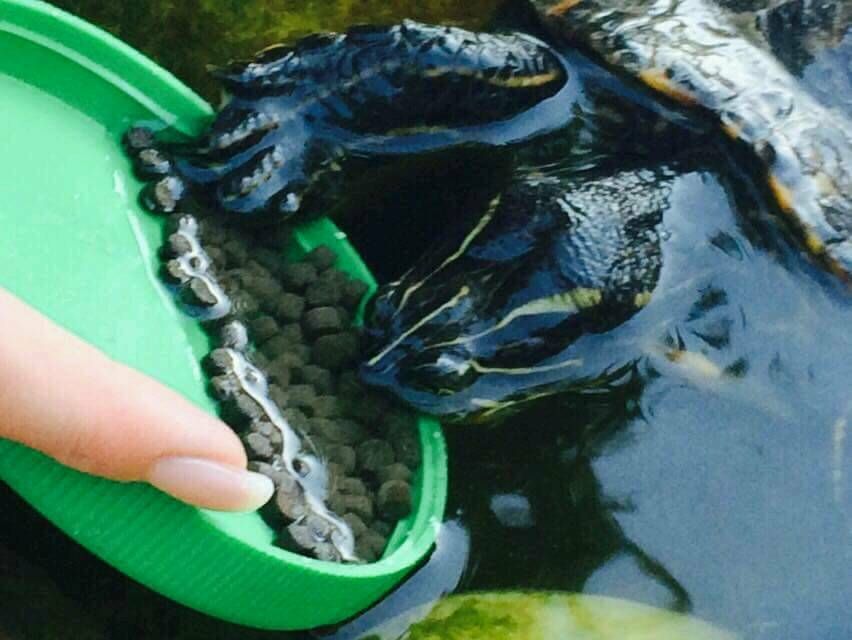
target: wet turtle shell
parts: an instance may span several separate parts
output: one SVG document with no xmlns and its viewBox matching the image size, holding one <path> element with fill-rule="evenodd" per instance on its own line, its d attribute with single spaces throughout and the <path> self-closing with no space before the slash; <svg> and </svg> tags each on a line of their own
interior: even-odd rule
<svg viewBox="0 0 852 640">
<path fill-rule="evenodd" d="M 852 4 L 845 0 L 812 1 L 806 0 L 532 0 L 546 27 L 555 38 L 591 51 L 613 67 L 632 76 L 687 109 L 710 111 L 728 136 L 744 144 L 765 171 L 766 182 L 788 224 L 804 248 L 843 280 L 852 282 Z"/>
</svg>

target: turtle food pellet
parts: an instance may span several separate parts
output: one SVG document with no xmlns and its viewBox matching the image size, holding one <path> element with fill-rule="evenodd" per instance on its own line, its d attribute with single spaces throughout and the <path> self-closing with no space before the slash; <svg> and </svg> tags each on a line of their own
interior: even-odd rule
<svg viewBox="0 0 852 640">
<path fill-rule="evenodd" d="M 331 561 L 373 561 L 381 556 L 394 523 L 411 512 L 411 481 L 420 458 L 415 416 L 391 406 L 387 399 L 359 383 L 354 368 L 360 357 L 360 333 L 351 325 L 368 287 L 336 267 L 337 255 L 327 246 L 319 246 L 298 261 L 285 262 L 280 256 L 291 234 L 286 228 L 253 232 L 210 217 L 172 213 L 161 252 L 163 276 L 188 314 L 198 319 L 210 334 L 213 347 L 204 362 L 211 392 L 219 402 L 221 415 L 241 437 L 252 469 L 271 477 L 276 489 L 273 499 L 260 510 L 261 515 L 278 533 L 276 540 L 283 548 Z M 145 151 L 144 140 L 136 135 L 136 145 L 127 145 L 140 164 L 160 161 Z"/>
</svg>

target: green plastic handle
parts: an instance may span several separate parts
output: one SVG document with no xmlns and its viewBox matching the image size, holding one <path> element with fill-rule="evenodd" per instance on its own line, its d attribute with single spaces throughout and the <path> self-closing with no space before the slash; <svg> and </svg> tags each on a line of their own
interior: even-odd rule
<svg viewBox="0 0 852 640">
<path fill-rule="evenodd" d="M 208 411 L 215 412 L 197 363 L 208 348 L 207 338 L 198 326 L 180 313 L 156 276 L 163 221 L 140 210 L 135 200 L 140 186 L 120 148 L 120 136 L 131 123 L 147 122 L 193 135 L 212 117 L 211 107 L 167 72 L 106 33 L 47 4 L 23 0 L 0 0 L 0 285 L 111 356 L 157 378 Z M 76 472 L 22 446 L 0 439 L 0 477 L 71 537 L 126 574 L 173 599 L 211 615 L 242 624 L 271 629 L 302 629 L 338 622 L 366 608 L 397 584 L 432 548 L 445 505 L 447 480 L 445 444 L 436 421 L 420 418 L 423 464 L 414 484 L 415 512 L 399 524 L 381 561 L 363 565 L 342 565 L 312 560 L 273 546 L 273 533 L 257 514 L 223 514 L 188 507 L 143 484 L 112 482 Z M 330 221 L 322 219 L 301 228 L 289 252 L 296 256 L 323 242 L 339 253 L 341 266 L 376 287 L 372 277 L 344 236 Z"/>
</svg>

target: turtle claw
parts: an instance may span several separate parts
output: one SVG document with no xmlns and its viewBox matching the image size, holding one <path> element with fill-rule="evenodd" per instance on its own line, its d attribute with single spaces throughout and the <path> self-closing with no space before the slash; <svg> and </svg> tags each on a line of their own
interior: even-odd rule
<svg viewBox="0 0 852 640">
<path fill-rule="evenodd" d="M 140 194 L 140 202 L 145 209 L 155 213 L 173 213 L 190 203 L 192 210 L 206 209 L 249 216 L 267 212 L 279 218 L 288 218 L 300 210 L 310 174 L 316 179 L 329 163 L 328 154 L 319 146 L 302 143 L 303 136 L 296 133 L 279 142 L 266 142 L 265 137 L 277 128 L 278 122 L 275 116 L 252 110 L 228 110 L 196 144 L 157 142 L 152 131 L 143 127 L 134 127 L 124 136 L 124 145 L 133 162 L 135 174 L 146 183 Z"/>
<path fill-rule="evenodd" d="M 144 178 L 153 178 L 166 175 L 171 172 L 172 166 L 170 161 L 162 152 L 155 148 L 151 147 L 142 150 L 138 153 L 135 167 L 138 173 Z"/>
<path fill-rule="evenodd" d="M 152 147 L 155 141 L 154 133 L 150 128 L 141 126 L 133 126 L 124 135 L 122 141 L 124 147 L 126 151 L 131 157 L 135 158 L 138 153 L 142 150 Z"/>
<path fill-rule="evenodd" d="M 183 181 L 175 175 L 167 175 L 154 182 L 149 182 L 140 193 L 140 201 L 144 208 L 155 213 L 174 213 L 184 198 L 186 191 Z"/>
<path fill-rule="evenodd" d="M 140 201 L 143 207 L 154 213 L 174 213 L 187 192 L 182 178 L 176 174 L 170 154 L 158 147 L 153 131 L 146 127 L 137 126 L 128 130 L 123 137 L 123 143 L 126 151 L 131 158 L 136 176 L 147 182 L 140 194 Z"/>
</svg>

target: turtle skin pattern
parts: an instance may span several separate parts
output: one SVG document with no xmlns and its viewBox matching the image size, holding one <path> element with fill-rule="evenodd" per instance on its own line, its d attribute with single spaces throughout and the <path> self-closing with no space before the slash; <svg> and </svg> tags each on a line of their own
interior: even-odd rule
<svg viewBox="0 0 852 640">
<path fill-rule="evenodd" d="M 628 170 L 605 176 L 571 177 L 522 175 L 492 201 L 485 213 L 472 225 L 462 225 L 399 280 L 380 288 L 367 324 L 368 355 L 360 371 L 366 382 L 387 388 L 421 410 L 442 416 L 445 421 L 468 421 L 510 414 L 513 406 L 581 384 L 582 363 L 571 351 L 571 344 L 584 334 L 605 332 L 628 320 L 647 303 L 659 277 L 661 264 L 660 227 L 668 203 L 674 171 L 665 167 Z"/>
<path fill-rule="evenodd" d="M 151 210 L 170 212 L 190 201 L 229 213 L 266 220 L 286 218 L 300 210 L 322 214 L 341 197 L 348 159 L 417 153 L 478 142 L 498 144 L 563 124 L 566 111 L 542 113 L 538 106 L 570 85 L 567 70 L 558 55 L 536 39 L 521 34 L 493 35 L 407 21 L 392 27 L 360 27 L 343 34 L 321 34 L 307 37 L 291 47 L 274 46 L 247 63 L 234 63 L 215 72 L 232 96 L 204 135 L 190 143 L 155 143 L 139 132 L 137 165 L 141 175 L 153 180 L 143 194 L 143 204 Z M 504 126 L 515 117 L 519 127 Z"/>
<path fill-rule="evenodd" d="M 384 286 L 366 318 L 366 335 L 372 346 L 361 373 L 368 382 L 385 388 L 425 411 L 459 420 L 497 413 L 524 400 L 556 392 L 577 379 L 569 347 L 581 334 L 605 331 L 626 321 L 646 303 L 661 271 L 658 227 L 666 204 L 668 181 L 664 169 L 605 172 L 599 156 L 644 157 L 648 131 L 669 131 L 670 147 L 680 144 L 669 111 L 627 100 L 604 82 L 596 70 L 585 71 L 534 38 L 518 34 L 491 35 L 407 22 L 391 28 L 363 27 L 338 35 L 311 36 L 290 47 L 272 47 L 250 62 L 231 65 L 216 72 L 232 96 L 203 135 L 196 142 L 166 143 L 145 128 L 131 128 L 124 141 L 139 174 L 150 181 L 142 193 L 143 205 L 157 212 L 190 211 L 195 207 L 225 213 L 232 219 L 278 222 L 298 212 L 323 212 L 346 195 L 349 161 L 369 170 L 377 159 L 479 145 L 484 149 L 510 148 L 518 161 L 514 176 L 487 208 L 456 219 L 441 242 L 400 280 Z M 566 174 L 566 153 L 584 178 Z"/>
<path fill-rule="evenodd" d="M 556 38 L 591 50 L 612 66 L 625 71 L 689 109 L 708 111 L 716 117 L 727 135 L 745 145 L 764 169 L 766 182 L 785 221 L 805 250 L 847 283 L 852 282 L 852 110 L 852 86 L 849 82 L 850 4 L 844 0 L 817 2 L 794 0 L 533 0 L 546 28 Z M 820 73 L 821 79 L 808 82 L 806 66 L 811 59 L 833 71 Z"/>
<path fill-rule="evenodd" d="M 247 219 L 282 220 L 299 211 L 321 212 L 344 197 L 351 164 L 369 160 L 476 145 L 510 147 L 519 142 L 517 157 L 535 160 L 547 133 L 558 141 L 579 122 L 597 72 L 577 80 L 582 64 L 569 67 L 566 58 L 530 36 L 476 34 L 459 29 L 407 22 L 394 27 L 362 27 L 343 34 L 312 36 L 291 47 L 271 47 L 249 63 L 231 65 L 217 72 L 232 96 L 201 139 L 183 144 L 156 143 L 149 132 L 133 130 L 127 140 L 141 174 L 154 178 L 142 195 L 148 207 L 165 211 L 198 205 Z M 661 271 L 660 227 L 676 170 L 668 166 L 624 170 L 624 162 L 610 172 L 545 170 L 519 165 L 516 176 L 486 210 L 456 221 L 443 240 L 400 279 L 382 287 L 367 318 L 368 356 L 360 371 L 366 382 L 389 389 L 419 410 L 453 419 L 490 416 L 516 404 L 567 389 L 600 376 L 585 370 L 572 345 L 583 335 L 605 332 L 627 321 L 648 302 Z M 844 118 L 800 89 L 795 78 L 766 50 L 756 48 L 731 27 L 728 50 L 684 57 L 683 46 L 725 37 L 725 30 L 708 32 L 712 13 L 697 21 L 695 12 L 707 7 L 696 0 L 662 3 L 679 10 L 689 4 L 688 18 L 664 11 L 645 13 L 651 3 L 634 0 L 614 9 L 603 2 L 577 0 L 558 3 L 549 13 L 560 35 L 586 36 L 615 62 L 685 105 L 718 114 L 727 133 L 748 144 L 765 165 L 777 200 L 808 249 L 841 275 L 848 275 L 845 252 L 851 236 L 846 137 L 831 130 L 832 118 Z M 755 71 L 739 64 L 748 53 L 765 77 L 755 83 Z M 566 134 L 565 141 L 580 142 L 593 128 Z M 579 18 L 566 27 L 565 12 Z M 633 22 L 647 26 L 633 34 Z M 735 80 L 723 83 L 723 71 Z"/>
</svg>

